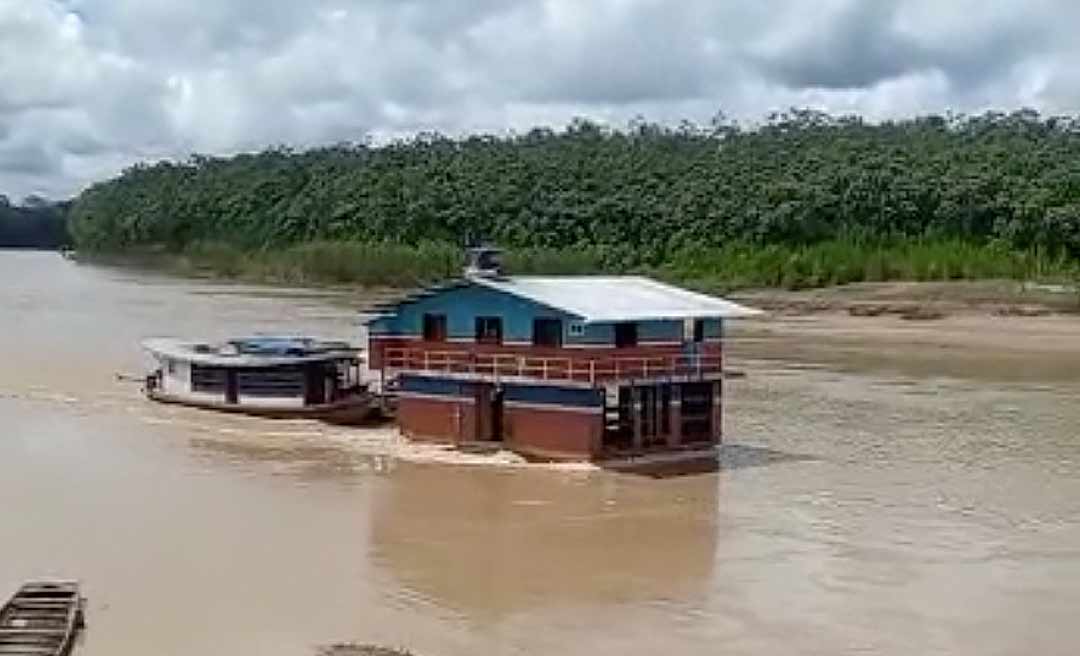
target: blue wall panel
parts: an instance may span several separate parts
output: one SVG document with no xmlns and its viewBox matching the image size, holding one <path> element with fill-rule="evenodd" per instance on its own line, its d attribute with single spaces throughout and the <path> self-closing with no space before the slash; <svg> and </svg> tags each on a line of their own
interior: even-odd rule
<svg viewBox="0 0 1080 656">
<path fill-rule="evenodd" d="M 534 322 L 537 318 L 558 319 L 563 322 L 563 342 L 569 345 L 612 345 L 614 341 L 614 324 L 582 324 L 582 334 L 574 334 L 570 325 L 579 321 L 577 317 L 510 294 L 484 287 L 473 285 L 439 292 L 432 296 L 401 305 L 394 316 L 377 319 L 368 324 L 371 335 L 397 335 L 417 337 L 421 336 L 424 313 L 447 315 L 448 337 L 453 340 L 472 340 L 475 336 L 475 321 L 478 316 L 502 317 L 504 342 L 532 343 Z M 638 342 L 683 342 L 683 320 L 639 321 L 638 326 Z M 722 338 L 722 319 L 706 319 L 705 324 L 705 338 L 712 339 Z"/>
<path fill-rule="evenodd" d="M 423 394 L 452 397 L 459 396 L 472 396 L 472 387 L 467 383 L 452 379 L 434 378 L 421 376 L 403 375 L 400 379 L 400 386 L 402 391 Z"/>
<path fill-rule="evenodd" d="M 504 400 L 508 402 L 518 402 L 551 405 L 558 405 L 578 407 L 600 407 L 603 403 L 603 397 L 602 390 L 590 389 L 563 388 L 546 386 L 504 385 Z"/>
<path fill-rule="evenodd" d="M 471 286 L 447 291 L 401 306 L 395 317 L 376 321 L 371 326 L 373 334 L 393 334 L 415 336 L 421 335 L 424 313 L 447 315 L 448 336 L 452 339 L 473 339 L 475 335 L 475 319 L 479 316 L 493 316 L 503 318 L 503 342 L 532 342 L 533 319 L 542 318 L 562 319 L 564 326 L 564 335 L 570 321 L 575 318 L 570 315 L 512 295 L 479 286 Z"/>
<path fill-rule="evenodd" d="M 705 335 L 706 339 L 719 339 L 723 337 L 723 319 L 705 319 Z"/>
</svg>

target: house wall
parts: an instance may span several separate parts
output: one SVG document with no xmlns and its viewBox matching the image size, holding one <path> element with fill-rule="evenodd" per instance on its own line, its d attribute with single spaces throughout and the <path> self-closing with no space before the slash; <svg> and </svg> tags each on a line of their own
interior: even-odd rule
<svg viewBox="0 0 1080 656">
<path fill-rule="evenodd" d="M 571 329 L 571 325 L 579 321 L 578 317 L 504 292 L 477 285 L 439 291 L 432 296 L 401 305 L 394 316 L 375 319 L 369 325 L 369 335 L 373 338 L 393 336 L 417 340 L 422 336 L 423 314 L 444 314 L 447 318 L 448 341 L 472 344 L 475 340 L 475 319 L 479 316 L 497 316 L 503 319 L 503 344 L 508 345 L 532 345 L 534 319 L 560 319 L 563 323 L 563 345 L 570 347 L 610 347 L 614 345 L 614 323 L 583 324 L 581 335 Z M 684 341 L 684 322 L 679 320 L 638 321 L 639 344 L 678 344 Z M 721 338 L 722 333 L 721 319 L 709 319 L 704 322 L 706 340 Z"/>
<path fill-rule="evenodd" d="M 602 443 L 603 421 L 603 391 L 599 389 L 572 389 L 546 386 L 506 385 L 504 389 L 505 439 L 509 447 L 516 451 L 533 457 L 559 459 L 589 459 L 599 453 Z"/>
<path fill-rule="evenodd" d="M 393 317 L 377 319 L 370 324 L 370 335 L 393 335 L 418 338 L 422 335 L 423 314 L 446 314 L 449 341 L 473 342 L 475 335 L 475 319 L 479 316 L 497 316 L 503 319 L 503 343 L 532 344 L 533 321 L 538 318 L 562 319 L 565 331 L 569 322 L 575 318 L 570 315 L 515 296 L 480 286 L 472 286 L 450 289 L 429 297 L 402 305 Z"/>
<path fill-rule="evenodd" d="M 600 451 L 602 435 L 602 390 L 503 384 L 503 430 L 501 438 L 509 449 L 528 455 L 544 458 L 588 459 Z M 478 416 L 490 408 L 477 408 L 477 399 L 492 395 L 478 394 L 478 387 L 485 386 L 493 392 L 495 388 L 489 384 L 465 382 L 423 376 L 405 375 L 401 380 L 398 403 L 397 418 L 403 432 L 414 439 L 457 443 L 477 439 Z"/>
<path fill-rule="evenodd" d="M 414 439 L 441 442 L 458 442 L 471 440 L 476 433 L 475 390 L 471 384 L 458 381 L 416 376 L 404 376 L 400 382 L 401 389 L 398 394 L 397 421 L 406 435 Z"/>
<path fill-rule="evenodd" d="M 409 438 L 419 441 L 455 443 L 469 440 L 475 431 L 475 406 L 471 400 L 450 398 L 443 399 L 418 397 L 405 395 L 398 398 L 397 421 L 403 433 Z"/>
<path fill-rule="evenodd" d="M 540 406 L 507 405 L 505 412 L 505 419 L 508 435 L 505 440 L 509 448 L 528 456 L 546 459 L 589 460 L 600 452 L 603 429 L 603 418 L 600 412 L 590 413 L 574 412 L 558 409 L 545 409 Z"/>
</svg>

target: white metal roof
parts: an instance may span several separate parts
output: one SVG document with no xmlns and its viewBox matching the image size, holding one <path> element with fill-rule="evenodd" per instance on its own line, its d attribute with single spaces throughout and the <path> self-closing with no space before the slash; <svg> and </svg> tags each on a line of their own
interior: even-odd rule
<svg viewBox="0 0 1080 656">
<path fill-rule="evenodd" d="M 156 357 L 164 357 L 209 366 L 243 368 L 291 365 L 314 362 L 356 358 L 358 353 L 356 349 L 339 347 L 336 343 L 329 348 L 301 355 L 274 355 L 230 352 L 219 345 L 169 338 L 152 338 L 142 341 L 142 347 Z"/>
<path fill-rule="evenodd" d="M 760 311 L 718 298 L 680 288 L 641 276 L 531 276 L 485 277 L 470 277 L 472 282 L 526 299 L 581 317 L 585 323 L 697 318 L 742 318 L 760 315 Z"/>
</svg>

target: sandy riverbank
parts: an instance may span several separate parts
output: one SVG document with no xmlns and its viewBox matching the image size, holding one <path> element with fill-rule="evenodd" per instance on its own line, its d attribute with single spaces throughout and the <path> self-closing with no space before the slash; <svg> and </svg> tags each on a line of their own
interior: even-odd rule
<svg viewBox="0 0 1080 656">
<path fill-rule="evenodd" d="M 737 322 L 730 333 L 729 353 L 734 361 L 759 359 L 778 360 L 850 370 L 890 370 L 914 376 L 939 376 L 1001 380 L 1063 380 L 1080 377 L 1080 314 L 1075 296 L 1070 292 L 1005 282 L 961 283 L 895 283 L 855 285 L 802 292 L 767 290 L 733 295 L 742 302 L 767 310 L 768 315 L 758 320 Z"/>
</svg>

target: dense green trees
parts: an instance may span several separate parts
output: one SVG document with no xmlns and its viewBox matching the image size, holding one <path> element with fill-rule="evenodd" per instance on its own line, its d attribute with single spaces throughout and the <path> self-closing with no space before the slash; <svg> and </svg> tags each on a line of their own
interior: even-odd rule
<svg viewBox="0 0 1080 656">
<path fill-rule="evenodd" d="M 12 204 L 6 196 L 0 194 L 0 248 L 57 248 L 67 243 L 66 216 L 69 203 L 53 203 L 40 198 L 31 196 L 20 205 Z"/>
<path fill-rule="evenodd" d="M 350 144 L 302 152 L 279 149 L 225 159 L 197 156 L 187 161 L 135 166 L 115 179 L 92 186 L 76 200 L 70 226 L 80 249 L 109 251 L 145 247 L 176 251 L 210 243 L 244 251 L 279 250 L 310 242 L 352 242 L 406 245 L 482 238 L 533 255 L 521 261 L 541 261 L 553 251 L 574 252 L 576 260 L 615 270 L 634 267 L 684 269 L 687 258 L 704 270 L 721 270 L 709 258 L 767 250 L 784 262 L 825 244 L 845 244 L 865 251 L 931 242 L 968 245 L 983 258 L 994 253 L 1064 264 L 1080 256 L 1080 118 L 1042 118 L 1032 111 L 974 116 L 933 116 L 878 124 L 795 109 L 749 129 L 720 119 L 707 127 L 685 125 L 673 129 L 637 121 L 621 131 L 578 120 L 560 132 L 538 129 L 522 135 L 476 136 L 458 140 L 427 134 L 382 146 Z M 817 282 L 842 281 L 834 272 L 824 271 Z"/>
</svg>

